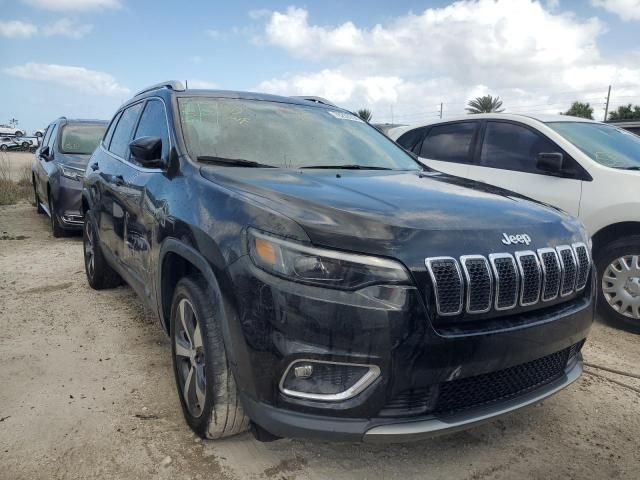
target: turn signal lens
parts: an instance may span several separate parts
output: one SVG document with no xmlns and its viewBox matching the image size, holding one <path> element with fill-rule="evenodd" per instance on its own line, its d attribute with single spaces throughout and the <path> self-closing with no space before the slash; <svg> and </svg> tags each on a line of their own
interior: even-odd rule
<svg viewBox="0 0 640 480">
<path fill-rule="evenodd" d="M 256 254 L 260 257 L 261 261 L 268 265 L 275 266 L 277 261 L 277 254 L 275 250 L 275 246 L 271 243 L 264 239 L 259 238 L 255 238 L 255 250 Z"/>
</svg>

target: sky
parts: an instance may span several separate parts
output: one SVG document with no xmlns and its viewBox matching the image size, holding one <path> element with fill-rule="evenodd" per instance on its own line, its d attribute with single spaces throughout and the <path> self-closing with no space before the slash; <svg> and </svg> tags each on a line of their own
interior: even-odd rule
<svg viewBox="0 0 640 480">
<path fill-rule="evenodd" d="M 602 119 L 607 87 L 612 85 L 611 108 L 628 103 L 640 103 L 640 0 L 564 0 L 358 1 L 332 0 L 296 2 L 215 1 L 163 2 L 147 0 L 0 0 L 0 124 L 14 117 L 29 133 L 60 116 L 110 119 L 117 108 L 140 88 L 169 79 L 188 80 L 189 87 L 255 91 L 289 95 L 318 95 L 348 109 L 369 108 L 375 121 L 414 124 L 437 118 L 442 103 L 443 118 L 463 114 L 467 100 L 485 94 L 500 95 L 508 112 L 558 113 L 577 100 L 591 103 L 596 119 Z"/>
</svg>

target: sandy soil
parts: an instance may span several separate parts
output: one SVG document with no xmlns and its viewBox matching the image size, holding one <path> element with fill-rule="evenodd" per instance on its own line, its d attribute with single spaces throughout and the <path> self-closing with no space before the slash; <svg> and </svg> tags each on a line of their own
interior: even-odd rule
<svg viewBox="0 0 640 480">
<path fill-rule="evenodd" d="M 34 157 L 34 153 L 22 152 L 2 152 L 0 155 L 0 167 L 8 168 L 10 178 L 15 181 L 19 181 L 25 169 L 31 169 L 32 161 Z"/>
<path fill-rule="evenodd" d="M 102 478 L 241 479 L 368 479 L 447 478 L 479 479 L 518 478 L 640 478 L 640 380 L 592 369 L 580 381 L 542 404 L 465 432 L 411 444 L 379 446 L 286 440 L 263 444 L 246 434 L 220 443 L 196 440 L 182 419 L 171 370 L 168 340 L 128 287 L 102 292 L 91 291 L 84 278 L 81 238 L 54 239 L 48 232 L 46 219 L 27 204 L 0 207 L 0 479 Z M 639 337 L 597 323 L 584 353 L 588 362 L 640 373 Z"/>
</svg>

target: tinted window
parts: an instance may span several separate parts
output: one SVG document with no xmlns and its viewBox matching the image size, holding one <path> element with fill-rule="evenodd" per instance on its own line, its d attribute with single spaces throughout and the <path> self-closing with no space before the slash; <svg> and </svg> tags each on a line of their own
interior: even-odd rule
<svg viewBox="0 0 640 480">
<path fill-rule="evenodd" d="M 62 153 L 77 154 L 92 154 L 104 134 L 106 127 L 104 124 L 68 124 L 62 127 L 61 134 L 61 141 L 59 149 Z"/>
<path fill-rule="evenodd" d="M 424 158 L 436 160 L 467 163 L 471 161 L 474 136 L 477 128 L 477 122 L 463 122 L 435 126 L 431 128 L 421 147 L 419 156 Z"/>
<path fill-rule="evenodd" d="M 419 166 L 411 157 L 387 137 L 351 113 L 340 110 L 321 107 L 264 101 L 200 97 L 183 97 L 179 99 L 180 119 L 188 152 L 193 159 L 200 157 L 219 157 L 229 159 L 241 159 L 284 168 L 297 168 L 330 167 L 344 165 L 409 170 L 418 170 Z"/>
<path fill-rule="evenodd" d="M 159 137 L 162 141 L 162 158 L 166 158 L 169 147 L 169 139 L 167 123 L 164 105 L 161 101 L 157 100 L 148 101 L 143 112 L 134 138 L 138 138 L 147 136 L 152 137 Z"/>
<path fill-rule="evenodd" d="M 418 128 L 409 131 L 405 133 L 398 138 L 397 143 L 404 147 L 405 149 L 413 151 L 415 147 L 419 144 L 425 131 L 425 128 Z"/>
<path fill-rule="evenodd" d="M 103 144 L 104 142 L 104 147 L 108 149 L 116 126 L 120 117 L 121 113 L 118 113 L 112 120 L 105 134 Z"/>
<path fill-rule="evenodd" d="M 138 117 L 138 115 L 142 107 L 142 102 L 129 107 L 123 111 L 116 127 L 110 144 L 109 149 L 113 154 L 125 159 L 129 158 L 129 148 L 128 146 L 132 137 L 132 132 Z"/>
<path fill-rule="evenodd" d="M 535 131 L 516 124 L 490 121 L 486 126 L 480 157 L 480 162 L 482 166 L 533 173 L 546 173 L 538 170 L 536 166 L 538 154 L 542 152 L 547 153 L 556 152 L 560 150 L 553 142 Z"/>
</svg>

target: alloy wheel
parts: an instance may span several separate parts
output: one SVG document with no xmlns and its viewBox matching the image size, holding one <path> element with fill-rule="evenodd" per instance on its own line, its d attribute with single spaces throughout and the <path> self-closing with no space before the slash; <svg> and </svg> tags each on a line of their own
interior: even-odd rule
<svg viewBox="0 0 640 480">
<path fill-rule="evenodd" d="M 205 357 L 201 331 L 197 316 L 191 303 L 188 299 L 182 298 L 179 302 L 176 314 L 174 340 L 176 363 L 180 390 L 190 414 L 195 417 L 200 417 L 204 411 L 206 391 Z"/>
<path fill-rule="evenodd" d="M 85 234 L 84 247 L 85 265 L 87 273 L 90 278 L 93 278 L 95 267 L 95 245 L 93 231 L 90 221 L 87 219 L 85 222 Z"/>
<path fill-rule="evenodd" d="M 604 297 L 612 309 L 622 315 L 636 320 L 640 320 L 640 255 L 627 255 L 613 260 L 607 267 L 604 272 L 602 279 L 602 289 Z"/>
</svg>

